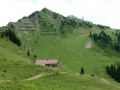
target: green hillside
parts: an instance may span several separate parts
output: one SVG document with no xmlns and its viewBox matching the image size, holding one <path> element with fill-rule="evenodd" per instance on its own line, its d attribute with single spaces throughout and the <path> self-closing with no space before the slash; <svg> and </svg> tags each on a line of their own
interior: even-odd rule
<svg viewBox="0 0 120 90">
<path fill-rule="evenodd" d="M 103 30 L 108 34 L 114 38 L 113 32 L 114 34 L 115 30 L 110 28 L 107 26 L 97 25 L 90 22 L 79 19 L 78 18 L 66 17 L 63 16 L 46 8 L 45 8 L 40 11 L 36 11 L 27 17 L 24 17 L 16 22 L 11 22 L 6 26 L 0 28 L 1 32 L 3 32 L 9 29 L 15 31 L 15 33 L 20 39 L 22 45 L 18 46 L 13 43 L 7 38 L 0 38 L 0 67 L 1 65 L 0 72 L 0 90 L 74 90 L 72 89 L 81 90 L 120 90 L 119 84 L 109 76 L 106 72 L 106 66 L 116 63 L 120 63 L 120 53 L 117 52 L 109 48 L 102 49 L 98 45 L 93 42 L 89 36 L 89 33 L 92 32 L 97 33 Z M 54 69 L 34 64 L 34 54 L 38 57 L 35 59 L 58 59 L 59 63 L 62 68 L 56 68 Z M 84 75 L 80 75 L 80 70 L 83 66 L 85 73 Z M 27 56 L 27 51 L 31 52 L 30 53 L 30 57 Z"/>
<path fill-rule="evenodd" d="M 51 72 L 52 70 L 49 69 L 44 67 L 33 64 L 22 49 L 19 47 L 15 45 L 9 41 L 8 41 L 5 39 L 0 39 L 0 81 L 5 80 L 20 80 L 31 77 L 38 74 L 47 72 Z"/>
</svg>

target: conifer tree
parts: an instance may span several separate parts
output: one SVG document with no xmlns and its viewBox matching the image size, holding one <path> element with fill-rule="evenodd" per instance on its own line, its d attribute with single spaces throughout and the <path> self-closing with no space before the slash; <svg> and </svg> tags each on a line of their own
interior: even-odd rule
<svg viewBox="0 0 120 90">
<path fill-rule="evenodd" d="M 27 54 L 27 56 L 30 56 L 30 53 L 28 49 Z"/>
<path fill-rule="evenodd" d="M 92 38 L 92 33 L 90 32 L 89 36 Z"/>
<path fill-rule="evenodd" d="M 84 74 L 84 68 L 82 66 L 80 73 L 80 74 Z"/>
</svg>

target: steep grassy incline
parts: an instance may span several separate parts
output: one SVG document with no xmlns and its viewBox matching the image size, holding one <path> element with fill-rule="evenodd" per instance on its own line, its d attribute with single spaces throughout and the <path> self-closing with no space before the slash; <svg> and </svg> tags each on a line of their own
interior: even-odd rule
<svg viewBox="0 0 120 90">
<path fill-rule="evenodd" d="M 59 60 L 60 62 L 64 67 L 69 69 L 75 72 L 79 73 L 81 67 L 83 67 L 85 68 L 85 72 L 89 74 L 94 74 L 101 77 L 106 77 L 107 75 L 105 71 L 105 67 L 108 65 L 113 64 L 111 63 L 116 63 L 120 61 L 119 58 L 119 53 L 116 52 L 112 50 L 107 49 L 105 50 L 98 47 L 91 41 L 88 35 L 89 34 L 83 35 L 77 37 L 69 38 L 55 39 L 57 40 L 50 43 L 40 44 L 37 46 L 33 47 L 33 52 L 39 57 L 43 59 L 51 59 L 55 58 Z M 92 48 L 87 48 L 87 46 L 89 46 Z"/>
<path fill-rule="evenodd" d="M 60 64 L 60 65 L 64 66 L 64 69 L 66 73 L 56 74 L 45 77 L 35 80 L 25 82 L 25 85 L 33 85 L 34 90 L 44 89 L 47 90 L 74 90 L 72 89 L 81 90 L 120 90 L 119 83 L 116 82 L 107 75 L 105 70 L 106 66 L 114 63 L 118 63 L 120 62 L 119 57 L 120 59 L 120 54 L 108 48 L 109 49 L 102 49 L 94 44 L 90 39 L 87 32 L 85 30 L 85 33 L 81 34 L 79 35 L 81 36 L 76 35 L 76 37 L 59 38 L 47 43 L 42 43 L 37 46 L 38 45 L 35 46 L 31 44 L 31 48 L 33 48 L 32 52 L 36 53 L 37 56 L 42 59 L 52 59 L 54 58 L 59 60 Z M 81 66 L 82 67 L 83 67 L 85 71 L 85 75 L 79 75 Z M 111 36 L 114 31 L 115 30 L 110 30 L 105 32 L 109 33 Z M 90 45 L 92 47 L 86 47 Z M 95 76 L 90 76 L 93 75 Z"/>
<path fill-rule="evenodd" d="M 21 51 L 23 50 L 19 47 L 15 45 L 9 41 L 8 41 L 5 39 L 0 39 L 0 81 L 3 80 L 20 80 L 25 79 L 31 77 L 40 73 L 51 72 L 51 70 L 47 68 L 33 64 L 28 58 L 24 51 Z"/>
</svg>

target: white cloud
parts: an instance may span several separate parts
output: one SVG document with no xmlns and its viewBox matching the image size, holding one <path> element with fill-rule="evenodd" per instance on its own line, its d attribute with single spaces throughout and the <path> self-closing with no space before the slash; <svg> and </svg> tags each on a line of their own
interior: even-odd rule
<svg viewBox="0 0 120 90">
<path fill-rule="evenodd" d="M 28 15 L 37 10 L 39 10 L 39 12 L 42 8 L 46 7 L 54 11 L 66 16 L 72 14 L 78 17 L 83 17 L 86 19 L 84 20 L 89 20 L 95 23 L 99 23 L 101 24 L 108 25 L 114 28 L 120 28 L 120 23 L 119 25 L 120 19 L 120 9 L 119 11 L 120 5 L 120 0 L 1 0 L 0 3 L 0 12 L 1 10 L 0 17 L 0 26 L 5 25 L 10 21 L 16 21 L 26 15 Z"/>
<path fill-rule="evenodd" d="M 26 15 L 28 15 L 34 11 L 36 10 L 36 8 L 35 4 L 34 4 L 31 2 L 16 0 L 1 0 L 0 3 L 0 26 L 5 25 L 10 21 L 16 21 Z"/>
</svg>

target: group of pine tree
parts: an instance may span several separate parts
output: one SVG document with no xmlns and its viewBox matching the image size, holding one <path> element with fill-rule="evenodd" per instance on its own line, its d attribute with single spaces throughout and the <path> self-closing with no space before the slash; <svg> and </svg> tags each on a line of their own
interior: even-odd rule
<svg viewBox="0 0 120 90">
<path fill-rule="evenodd" d="M 0 37 L 2 38 L 6 38 L 12 42 L 19 46 L 21 46 L 21 44 L 20 40 L 16 35 L 14 31 L 15 30 L 12 30 L 9 28 L 10 29 L 0 32 Z"/>
<path fill-rule="evenodd" d="M 104 49 L 108 47 L 110 47 L 112 49 L 118 51 L 116 52 L 120 52 L 120 31 L 117 30 L 116 33 L 111 33 L 115 35 L 114 39 L 109 35 L 106 34 L 105 31 L 101 31 L 100 33 L 91 33 L 90 31 L 90 36 L 95 43 L 102 48 L 104 48 Z M 112 66 L 107 66 L 106 68 L 106 72 L 113 78 L 117 81 L 120 82 L 120 65 L 110 65 Z"/>
<path fill-rule="evenodd" d="M 90 37 L 93 38 L 91 39 L 97 43 L 97 45 L 98 45 L 103 48 L 109 47 L 112 48 L 112 49 L 117 51 L 120 52 L 120 32 L 118 31 L 116 31 L 115 36 L 116 38 L 115 39 L 111 38 L 111 36 L 106 34 L 105 31 L 102 30 L 100 33 L 91 33 L 90 31 Z M 114 34 L 114 33 L 113 32 L 113 34 Z"/>
<path fill-rule="evenodd" d="M 112 66 L 107 66 L 106 69 L 107 73 L 113 78 L 117 81 L 120 82 L 120 65 L 116 66 L 118 65 L 110 65 Z"/>
</svg>

